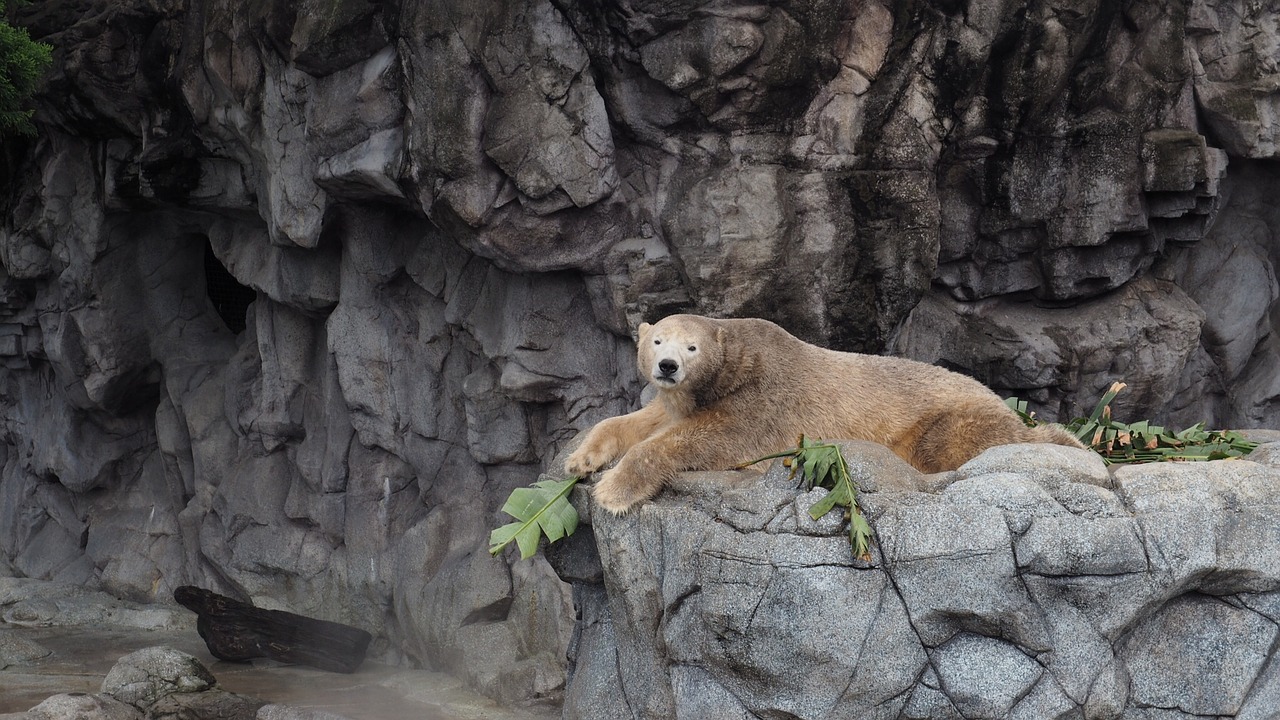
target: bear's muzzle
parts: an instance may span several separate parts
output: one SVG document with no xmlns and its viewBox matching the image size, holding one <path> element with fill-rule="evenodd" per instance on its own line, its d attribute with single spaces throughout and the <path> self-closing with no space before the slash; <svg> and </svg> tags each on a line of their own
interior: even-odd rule
<svg viewBox="0 0 1280 720">
<path fill-rule="evenodd" d="M 680 364 L 677 360 L 670 358 L 662 358 L 656 364 L 652 377 L 653 380 L 661 385 L 670 386 L 678 384 L 683 378 Z"/>
</svg>

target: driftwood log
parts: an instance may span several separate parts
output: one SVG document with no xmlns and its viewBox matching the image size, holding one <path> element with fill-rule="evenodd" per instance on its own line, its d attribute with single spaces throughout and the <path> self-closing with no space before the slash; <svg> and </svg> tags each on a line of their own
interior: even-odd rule
<svg viewBox="0 0 1280 720">
<path fill-rule="evenodd" d="M 366 631 L 343 624 L 310 618 L 289 612 L 264 609 L 193 586 L 181 586 L 174 591 L 175 601 L 198 614 L 197 629 L 212 655 L 223 660 L 241 662 L 263 657 L 286 663 L 300 664 L 336 672 L 351 673 L 362 663 L 372 636 Z"/>
</svg>

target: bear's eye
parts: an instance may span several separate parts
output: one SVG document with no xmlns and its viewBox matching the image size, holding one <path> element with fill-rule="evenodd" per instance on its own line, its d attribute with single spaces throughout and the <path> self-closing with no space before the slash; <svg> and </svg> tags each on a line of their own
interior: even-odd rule
<svg viewBox="0 0 1280 720">
<path fill-rule="evenodd" d="M 655 346 L 656 345 L 661 345 L 662 340 L 656 339 L 654 341 Z"/>
<path fill-rule="evenodd" d="M 691 345 L 687 348 L 689 352 L 695 352 L 697 351 L 697 347 L 693 345 Z"/>
</svg>

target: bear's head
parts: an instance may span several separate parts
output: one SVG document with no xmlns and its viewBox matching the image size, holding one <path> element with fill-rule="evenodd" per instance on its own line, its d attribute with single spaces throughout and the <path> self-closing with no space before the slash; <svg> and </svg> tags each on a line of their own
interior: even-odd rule
<svg viewBox="0 0 1280 720">
<path fill-rule="evenodd" d="M 639 327 L 638 350 L 638 374 L 643 381 L 651 382 L 660 390 L 695 390 L 716 376 L 724 360 L 724 329 L 716 320 L 692 315 L 672 315 L 654 324 L 642 323 Z"/>
</svg>

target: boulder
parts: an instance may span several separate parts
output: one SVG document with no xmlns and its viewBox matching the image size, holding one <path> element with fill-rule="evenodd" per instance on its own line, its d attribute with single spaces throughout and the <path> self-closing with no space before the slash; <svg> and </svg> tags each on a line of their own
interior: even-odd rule
<svg viewBox="0 0 1280 720">
<path fill-rule="evenodd" d="M 885 450 L 848 442 L 842 446 L 861 488 L 858 502 L 875 532 L 871 563 L 856 560 L 837 515 L 801 526 L 794 518 L 826 492 L 799 490 L 779 463 L 765 473 L 689 474 L 660 496 L 622 517 L 594 511 L 579 533 L 593 540 L 601 572 L 591 573 L 590 545 L 572 536 L 568 551 L 549 550 L 550 562 L 573 587 L 579 613 L 564 718 L 593 718 L 605 697 L 623 698 L 610 717 L 972 718 L 1119 717 L 1161 707 L 1162 717 L 1253 716 L 1275 699 L 1275 615 L 1280 610 L 1279 469 L 1245 460 L 1127 466 L 1111 473 L 1093 453 L 1055 446 L 1019 445 L 992 448 L 949 475 L 946 483 L 878 483 L 862 469 L 886 465 Z"/>
<path fill-rule="evenodd" d="M 29 710 L 23 720 L 143 720 L 144 714 L 135 707 L 108 696 L 82 693 L 66 693 L 52 696 Z"/>
<path fill-rule="evenodd" d="M 122 657 L 109 671 L 102 684 L 102 693 L 146 711 L 163 698 L 176 693 L 197 693 L 211 688 L 217 680 L 197 658 L 174 649 L 165 647 L 152 647 L 139 650 Z"/>
</svg>

